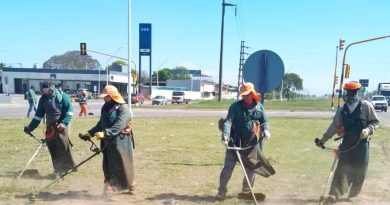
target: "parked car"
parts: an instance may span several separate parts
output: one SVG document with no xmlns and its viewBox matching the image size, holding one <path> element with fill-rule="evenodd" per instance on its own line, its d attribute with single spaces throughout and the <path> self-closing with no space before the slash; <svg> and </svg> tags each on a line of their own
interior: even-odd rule
<svg viewBox="0 0 390 205">
<path fill-rule="evenodd" d="M 165 96 L 161 96 L 160 95 L 156 96 L 156 97 L 152 99 L 152 105 L 165 105 L 163 104 L 167 105 L 167 98 Z"/>
<path fill-rule="evenodd" d="M 134 104 L 138 103 L 143 104 L 145 99 L 143 95 L 140 93 L 136 94 L 131 94 L 131 103 Z"/>
<path fill-rule="evenodd" d="M 382 111 L 383 112 L 387 112 L 387 110 L 388 104 L 386 99 L 385 96 L 379 95 L 373 95 L 371 99 L 371 103 L 373 104 L 374 108 Z"/>
</svg>

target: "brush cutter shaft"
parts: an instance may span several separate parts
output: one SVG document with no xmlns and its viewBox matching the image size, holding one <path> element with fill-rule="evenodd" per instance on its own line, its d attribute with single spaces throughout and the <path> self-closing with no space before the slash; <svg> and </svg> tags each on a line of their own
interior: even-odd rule
<svg viewBox="0 0 390 205">
<path fill-rule="evenodd" d="M 240 154 L 238 150 L 243 148 L 239 148 L 233 147 L 233 148 L 236 152 L 239 162 L 243 171 L 244 175 L 249 187 L 253 198 L 255 203 L 255 205 L 258 205 L 256 198 L 252 189 L 252 186 L 249 179 L 242 161 Z"/>
<path fill-rule="evenodd" d="M 320 205 L 324 204 L 323 203 L 324 197 L 327 189 L 329 185 L 333 178 L 336 165 L 338 161 L 338 156 L 335 156 L 335 158 L 332 165 L 329 176 L 328 177 L 327 181 L 324 188 L 322 196 L 319 198 L 323 200 L 320 200 Z"/>
<path fill-rule="evenodd" d="M 36 156 L 41 148 L 43 147 L 44 143 L 45 142 L 42 142 L 34 153 L 30 159 L 24 167 L 17 178 L 18 181 L 22 176 L 24 172 L 28 167 L 33 160 Z"/>
<path fill-rule="evenodd" d="M 99 149 L 93 141 L 89 140 L 92 144 L 90 148 L 91 151 L 95 153 L 93 154 L 87 158 L 82 161 L 81 162 L 70 169 L 54 180 L 42 188 L 37 191 L 37 193 L 38 193 L 43 190 L 49 187 L 53 184 L 55 183 L 70 173 L 74 172 L 74 170 L 75 170 L 82 165 L 91 159 L 100 154 L 105 147 L 101 149 Z"/>
<path fill-rule="evenodd" d="M 43 190 L 49 187 L 53 184 L 55 183 L 70 173 L 74 172 L 74 170 L 78 168 L 80 166 L 88 161 L 100 153 L 101 152 L 95 152 L 95 153 L 78 164 L 74 166 L 74 167 L 70 169 L 60 176 L 54 180 L 53 181 L 42 188 L 38 190 L 38 193 Z"/>
</svg>

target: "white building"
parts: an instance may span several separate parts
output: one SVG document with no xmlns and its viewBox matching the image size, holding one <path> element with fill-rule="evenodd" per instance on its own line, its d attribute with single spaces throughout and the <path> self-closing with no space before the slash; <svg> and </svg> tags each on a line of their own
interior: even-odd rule
<svg viewBox="0 0 390 205">
<path fill-rule="evenodd" d="M 127 94 L 128 73 L 126 73 L 111 71 L 107 74 L 105 70 L 77 70 L 55 69 L 43 69 L 21 68 L 3 68 L 1 73 L 0 84 L 0 93 L 17 94 L 24 94 L 32 86 L 37 88 L 41 88 L 44 82 L 51 81 L 54 85 L 60 86 L 64 89 L 76 90 L 80 88 L 85 88 L 94 93 L 100 93 L 106 84 L 115 85 L 122 94 Z M 134 88 L 134 82 L 133 84 L 133 90 Z"/>
</svg>

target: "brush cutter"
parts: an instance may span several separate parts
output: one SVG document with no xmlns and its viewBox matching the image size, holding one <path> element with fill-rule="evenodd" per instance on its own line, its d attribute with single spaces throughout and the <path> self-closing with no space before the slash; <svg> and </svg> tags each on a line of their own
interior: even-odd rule
<svg viewBox="0 0 390 205">
<path fill-rule="evenodd" d="M 329 175 L 322 194 L 320 197 L 319 202 L 320 205 L 323 205 L 325 201 L 324 198 L 325 200 L 325 194 L 328 187 L 333 178 L 335 169 L 336 167 L 337 161 L 338 163 L 338 154 L 336 149 L 334 152 L 334 159 Z"/>
<path fill-rule="evenodd" d="M 30 131 L 28 134 L 39 143 L 40 143 L 40 144 L 37 149 L 34 153 L 30 159 L 21 171 L 17 178 L 18 181 L 23 175 L 23 174 L 31 163 L 38 153 L 41 148 L 45 145 L 46 141 L 46 139 L 39 139 L 34 136 Z"/>
<path fill-rule="evenodd" d="M 91 144 L 90 150 L 94 153 L 90 156 L 82 161 L 78 164 L 73 167 L 55 179 L 51 182 L 34 193 L 30 193 L 30 195 L 29 199 L 32 201 L 36 200 L 36 194 L 38 194 L 43 190 L 49 187 L 58 181 L 62 179 L 67 175 L 71 173 L 76 171 L 78 167 L 79 167 L 85 163 L 101 153 L 104 148 L 100 149 L 91 139 L 87 140 L 92 143 Z"/>
<path fill-rule="evenodd" d="M 322 144 L 322 145 L 319 146 L 323 149 L 325 149 L 333 151 L 334 155 L 334 159 L 329 175 L 322 194 L 319 200 L 319 204 L 322 205 L 325 203 L 325 194 L 327 189 L 329 185 L 333 179 L 335 168 L 336 170 L 336 165 L 338 161 L 339 157 L 339 154 L 344 153 L 346 153 L 353 150 L 354 149 L 358 146 L 361 140 L 360 138 L 355 145 L 345 150 L 341 150 L 327 147 Z M 334 141 L 338 141 L 338 140 L 342 139 L 342 136 L 335 138 Z M 316 145 L 320 140 L 317 137 L 315 140 Z M 339 146 L 343 143 L 341 142 Z M 369 137 L 368 140 L 370 139 Z"/>
<path fill-rule="evenodd" d="M 319 146 L 323 149 L 325 149 L 332 150 L 334 154 L 334 159 L 329 175 L 322 194 L 320 197 L 319 201 L 319 205 L 323 205 L 325 202 L 325 194 L 328 187 L 333 178 L 335 169 L 339 158 L 338 159 L 338 154 L 339 154 L 337 149 L 333 149 L 326 147 L 323 144 Z M 315 141 L 316 145 L 317 144 L 320 142 L 319 138 L 316 138 Z M 336 141 L 342 138 L 335 138 L 335 142 Z"/>
<path fill-rule="evenodd" d="M 235 151 L 240 164 L 246 180 L 250 189 L 251 194 L 253 198 L 255 204 L 258 205 L 258 203 L 255 195 L 252 188 L 250 181 L 246 172 L 245 169 L 244 165 L 242 161 L 241 156 L 239 152 L 239 151 L 246 150 L 250 148 L 254 148 L 252 146 L 244 148 L 240 148 L 233 145 L 233 147 L 227 147 L 227 149 L 233 150 Z"/>
</svg>

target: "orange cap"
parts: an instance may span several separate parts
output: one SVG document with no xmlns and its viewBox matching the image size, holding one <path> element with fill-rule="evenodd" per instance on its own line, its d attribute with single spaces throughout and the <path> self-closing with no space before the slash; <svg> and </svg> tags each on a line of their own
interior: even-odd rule
<svg viewBox="0 0 390 205">
<path fill-rule="evenodd" d="M 249 82 L 245 83 L 243 83 L 240 90 L 241 90 L 240 93 L 241 97 L 242 95 L 246 95 L 251 94 L 253 98 L 256 102 L 260 102 L 260 98 L 257 94 L 256 92 L 253 84 Z"/>
<path fill-rule="evenodd" d="M 122 104 L 126 103 L 125 102 L 123 98 L 119 92 L 118 91 L 116 87 L 112 85 L 106 85 L 104 88 L 103 92 L 98 96 L 103 98 L 108 95 L 115 101 L 118 103 Z"/>
<path fill-rule="evenodd" d="M 363 86 L 358 82 L 354 81 L 350 81 L 352 82 L 345 83 L 343 87 L 343 89 L 348 90 L 354 90 L 359 89 Z"/>
</svg>

